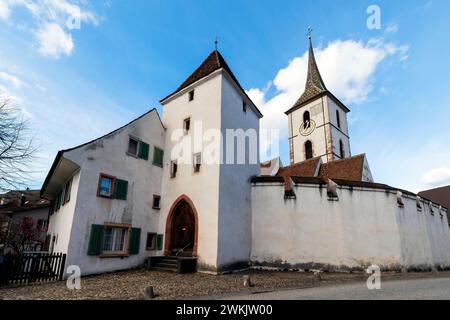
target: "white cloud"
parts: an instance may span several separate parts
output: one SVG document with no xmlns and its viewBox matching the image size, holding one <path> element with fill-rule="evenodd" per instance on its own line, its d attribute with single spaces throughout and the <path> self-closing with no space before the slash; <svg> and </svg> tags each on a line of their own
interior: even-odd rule
<svg viewBox="0 0 450 320">
<path fill-rule="evenodd" d="M 0 1 L 0 19 L 4 20 L 8 20 L 10 15 L 10 10 L 8 4 L 6 2 Z"/>
<path fill-rule="evenodd" d="M 18 88 L 22 86 L 23 84 L 22 80 L 20 80 L 17 76 L 4 72 L 0 71 L 0 82 L 5 82 L 11 85 L 16 88 Z"/>
<path fill-rule="evenodd" d="M 72 52 L 74 45 L 73 40 L 71 34 L 64 31 L 58 24 L 54 23 L 50 23 L 45 25 L 40 29 L 36 31 L 36 35 L 39 41 L 39 52 L 44 56 L 55 58 L 59 58 L 63 54 L 69 56 Z"/>
<path fill-rule="evenodd" d="M 409 46 L 398 46 L 392 43 L 386 43 L 382 38 L 373 38 L 366 42 L 351 40 L 336 40 L 331 42 L 324 48 L 320 47 L 315 49 L 316 60 L 325 84 L 330 91 L 347 104 L 360 104 L 365 102 L 373 90 L 373 77 L 381 61 L 390 56 L 398 55 L 403 60 L 409 51 Z M 274 96 L 267 97 L 268 88 L 263 89 L 253 88 L 247 91 L 249 95 L 262 112 L 264 116 L 261 122 L 261 129 L 280 129 L 280 139 L 287 138 L 287 119 L 284 113 L 294 104 L 304 90 L 307 75 L 308 51 L 301 56 L 295 57 L 289 62 L 287 67 L 280 70 L 273 81 L 273 86 L 276 92 Z M 261 140 L 261 150 L 265 153 L 267 145 Z"/>
<path fill-rule="evenodd" d="M 422 181 L 427 184 L 433 187 L 441 186 L 446 184 L 450 184 L 450 167 L 449 167 L 443 166 L 445 167 L 438 167 L 440 168 L 433 169 L 425 173 L 422 177 Z"/>
<path fill-rule="evenodd" d="M 386 32 L 391 33 L 397 33 L 399 28 L 398 24 L 392 23 L 388 25 L 386 29 Z"/>
<path fill-rule="evenodd" d="M 74 48 L 74 43 L 72 37 L 71 31 L 75 29 L 80 29 L 83 23 L 90 24 L 95 26 L 99 24 L 99 19 L 96 14 L 90 8 L 89 1 L 83 0 L 0 0 L 0 19 L 7 21 L 10 20 L 10 14 L 12 9 L 16 7 L 23 7 L 32 15 L 32 26 L 19 22 L 15 24 L 17 28 L 23 30 L 27 26 L 33 33 L 39 42 L 39 51 L 44 57 L 58 58 L 62 55 L 70 55 Z"/>
</svg>

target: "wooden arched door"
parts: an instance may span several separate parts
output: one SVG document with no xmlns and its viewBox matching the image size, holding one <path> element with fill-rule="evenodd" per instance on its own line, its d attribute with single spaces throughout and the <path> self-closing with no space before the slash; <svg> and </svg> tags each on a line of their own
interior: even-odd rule
<svg viewBox="0 0 450 320">
<path fill-rule="evenodd" d="M 194 250 L 195 240 L 196 225 L 195 216 L 192 207 L 185 201 L 181 201 L 174 210 L 173 214 L 170 239 L 169 250 L 170 254 L 174 255 L 176 254 L 180 256 L 192 256 Z"/>
</svg>

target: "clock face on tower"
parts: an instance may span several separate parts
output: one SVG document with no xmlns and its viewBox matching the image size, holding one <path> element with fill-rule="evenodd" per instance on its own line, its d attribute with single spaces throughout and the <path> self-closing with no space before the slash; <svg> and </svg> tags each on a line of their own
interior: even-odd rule
<svg viewBox="0 0 450 320">
<path fill-rule="evenodd" d="M 307 120 L 300 125 L 300 127 L 299 131 L 302 136 L 309 136 L 315 130 L 316 126 L 315 122 L 312 120 Z"/>
</svg>

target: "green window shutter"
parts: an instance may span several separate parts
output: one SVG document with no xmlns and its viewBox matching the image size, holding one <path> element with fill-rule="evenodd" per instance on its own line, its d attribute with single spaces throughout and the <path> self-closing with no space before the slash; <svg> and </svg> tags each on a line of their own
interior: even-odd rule
<svg viewBox="0 0 450 320">
<path fill-rule="evenodd" d="M 135 255 L 139 254 L 140 245 L 140 241 L 141 229 L 139 228 L 132 228 L 131 231 L 129 243 L 129 254 L 131 255 Z"/>
<path fill-rule="evenodd" d="M 160 234 L 158 235 L 157 236 L 157 242 L 156 244 L 157 250 L 162 250 L 163 248 L 163 236 L 164 235 Z"/>
<path fill-rule="evenodd" d="M 153 164 L 159 166 L 159 167 L 163 167 L 163 160 L 164 152 L 163 150 L 156 147 L 154 149 L 154 155 Z"/>
<path fill-rule="evenodd" d="M 90 238 L 89 242 L 88 251 L 88 255 L 95 256 L 100 255 L 103 250 L 104 229 L 105 229 L 103 225 L 97 225 L 93 224 L 91 228 Z"/>
<path fill-rule="evenodd" d="M 114 198 L 121 200 L 127 200 L 128 185 L 128 181 L 117 179 L 116 179 L 115 183 Z"/>
<path fill-rule="evenodd" d="M 140 142 L 139 145 L 138 157 L 142 159 L 147 160 L 149 159 L 149 145 L 143 142 Z"/>
</svg>

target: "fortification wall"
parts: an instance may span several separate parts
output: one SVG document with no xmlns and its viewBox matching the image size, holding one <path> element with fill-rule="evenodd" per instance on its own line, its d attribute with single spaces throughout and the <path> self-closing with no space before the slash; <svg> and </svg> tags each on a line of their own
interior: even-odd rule
<svg viewBox="0 0 450 320">
<path fill-rule="evenodd" d="M 450 230 L 445 209 L 424 200 L 420 200 L 420 209 L 417 205 L 416 197 L 412 194 L 402 194 L 400 198 L 403 205 L 399 204 L 397 190 L 389 189 L 343 186 L 337 186 L 337 198 L 333 199 L 328 196 L 326 185 L 301 183 L 293 186 L 296 199 L 285 199 L 285 186 L 283 182 L 277 182 L 254 182 L 252 186 L 252 239 L 251 262 L 257 266 L 298 269 L 320 269 L 333 270 L 360 269 L 375 264 L 386 270 L 400 270 L 404 268 L 426 270 L 450 267 Z"/>
</svg>

